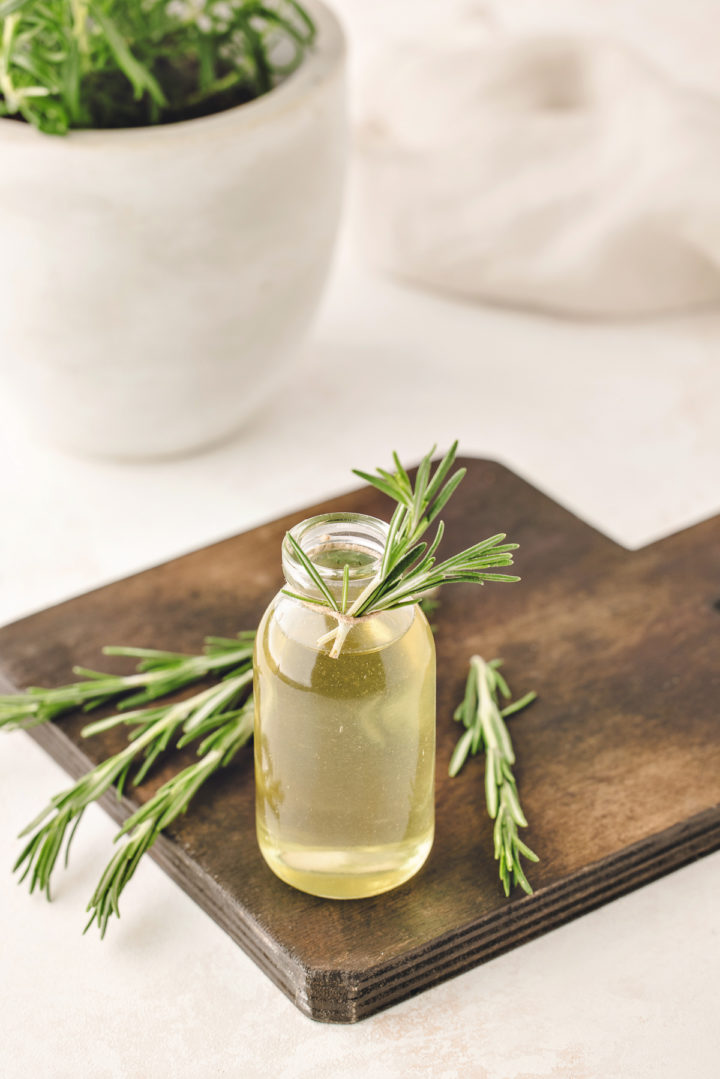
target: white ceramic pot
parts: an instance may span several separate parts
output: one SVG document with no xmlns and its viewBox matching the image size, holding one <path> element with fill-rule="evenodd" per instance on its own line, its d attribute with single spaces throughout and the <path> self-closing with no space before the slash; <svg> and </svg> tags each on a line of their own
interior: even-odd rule
<svg viewBox="0 0 720 1079">
<path fill-rule="evenodd" d="M 110 131 L 77 131 L 65 137 L 46 136 L 15 120 L 0 119 L 0 392 L 52 441 L 83 452 L 118 457 L 145 457 L 187 452 L 235 432 L 271 389 L 285 361 L 304 334 L 319 301 L 329 265 L 340 209 L 345 155 L 344 40 L 337 20 L 318 0 L 306 0 L 318 26 L 317 44 L 299 69 L 275 90 L 251 103 L 204 118 L 164 126 Z"/>
</svg>

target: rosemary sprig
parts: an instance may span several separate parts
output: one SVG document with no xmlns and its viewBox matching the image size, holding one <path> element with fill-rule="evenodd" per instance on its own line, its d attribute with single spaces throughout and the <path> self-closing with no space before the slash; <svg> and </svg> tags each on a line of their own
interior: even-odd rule
<svg viewBox="0 0 720 1079">
<path fill-rule="evenodd" d="M 153 845 L 161 832 L 181 814 L 185 813 L 190 802 L 200 788 L 216 770 L 229 764 L 239 749 L 249 741 L 253 732 L 253 702 L 251 696 L 241 709 L 223 714 L 223 722 L 203 739 L 198 748 L 199 760 L 187 767 L 160 787 L 156 794 L 127 819 L 115 838 L 116 842 L 125 839 L 110 861 L 100 879 L 87 908 L 92 915 L 85 928 L 86 933 L 95 920 L 103 938 L 111 915 L 120 916 L 119 898 L 132 877 L 141 859 Z M 180 741 L 179 746 L 198 736 L 197 731 L 189 731 Z"/>
<path fill-rule="evenodd" d="M 471 657 L 464 698 L 454 713 L 454 718 L 466 727 L 453 752 L 449 767 L 450 776 L 456 776 L 470 753 L 475 754 L 485 749 L 485 791 L 488 814 L 494 821 L 494 857 L 499 863 L 499 873 L 506 897 L 510 894 L 511 885 L 520 885 L 527 894 L 533 893 L 520 862 L 521 855 L 536 863 L 539 857 L 519 838 L 518 827 L 527 827 L 527 821 L 521 808 L 512 766 L 515 762 L 515 754 L 505 718 L 524 708 L 537 698 L 533 691 L 503 708 L 499 706 L 498 694 L 508 701 L 512 695 L 499 669 L 503 661 L 497 658 L 486 663 L 479 655 Z"/>
<path fill-rule="evenodd" d="M 395 473 L 379 468 L 376 476 L 356 469 L 355 474 L 395 501 L 397 505 L 391 519 L 381 564 L 377 574 L 337 621 L 338 625 L 318 639 L 318 645 L 331 643 L 330 655 L 336 659 L 351 627 L 350 618 L 416 604 L 430 592 L 445 584 L 465 582 L 481 584 L 490 581 L 511 583 L 520 580 L 517 576 L 494 572 L 496 568 L 511 566 L 517 544 L 501 542 L 506 538 L 504 533 L 497 534 L 440 562 L 435 557 L 444 532 L 444 525 L 440 520 L 431 543 L 422 542 L 422 537 L 453 495 L 467 472 L 463 467 L 451 474 L 458 446 L 457 440 L 432 472 L 433 447 L 418 466 L 414 486 L 397 455 L 393 454 Z M 303 567 L 322 594 L 312 602 L 337 614 L 339 610 L 336 600 L 292 535 L 288 532 L 288 539 Z"/>
<path fill-rule="evenodd" d="M 72 672 L 82 677 L 83 681 L 51 689 L 32 687 L 20 694 L 0 696 L 0 730 L 26 729 L 55 718 L 80 706 L 85 712 L 115 700 L 120 710 L 131 709 L 176 692 L 211 675 L 217 675 L 251 662 L 255 632 L 244 632 L 233 638 L 209 637 L 205 639 L 203 655 L 194 655 L 149 649 L 110 646 L 103 649 L 104 655 L 125 656 L 139 660 L 135 674 L 120 676 L 107 674 L 76 666 Z"/>
<path fill-rule="evenodd" d="M 143 758 L 133 780 L 134 785 L 139 784 L 158 755 L 166 749 L 179 730 L 183 733 L 179 745 L 195 737 L 207 737 L 227 720 L 229 713 L 235 713 L 238 705 L 247 694 L 252 680 L 251 662 L 246 658 L 240 667 L 215 685 L 179 702 L 118 714 L 90 725 L 82 733 L 88 736 L 116 725 L 124 724 L 133 727 L 128 745 L 121 751 L 94 767 L 71 787 L 52 798 L 49 804 L 23 831 L 20 836 L 31 836 L 14 865 L 14 871 L 23 869 L 21 881 L 30 875 L 30 892 L 38 887 L 50 897 L 51 876 L 62 849 L 66 834 L 70 830 L 65 848 L 65 864 L 78 825 L 86 808 L 100 797 L 114 784 L 120 799 L 130 770 L 139 757 Z"/>
</svg>

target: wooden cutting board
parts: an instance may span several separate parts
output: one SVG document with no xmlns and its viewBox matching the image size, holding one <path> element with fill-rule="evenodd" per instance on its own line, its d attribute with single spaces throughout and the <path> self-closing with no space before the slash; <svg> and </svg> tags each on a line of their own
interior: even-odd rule
<svg viewBox="0 0 720 1079">
<path fill-rule="evenodd" d="M 437 836 L 429 861 L 417 877 L 391 893 L 368 900 L 339 902 L 309 897 L 279 882 L 263 864 L 254 836 L 252 754 L 249 749 L 202 791 L 186 817 L 154 849 L 159 864 L 213 917 L 305 1014 L 325 1022 L 352 1022 L 492 957 L 720 846 L 720 515 L 634 553 L 619 547 L 497 463 L 467 459 L 468 476 L 446 511 L 446 552 L 501 530 L 521 545 L 516 562 L 522 584 L 446 588 L 437 615 L 438 705 Z M 285 529 L 305 516 L 335 508 L 388 516 L 389 500 L 367 488 L 289 516 L 47 610 L 0 630 L 0 675 L 11 687 L 68 682 L 73 662 L 97 668 L 105 642 L 196 651 L 206 634 L 227 635 L 254 626 L 281 583 L 280 546 Z M 454 781 L 447 778 L 448 763 L 459 729 L 451 714 L 462 693 L 469 655 L 504 656 L 507 677 L 516 695 L 535 688 L 540 700 L 512 720 L 520 795 L 530 824 L 524 835 L 542 860 L 528 869 L 536 894 L 505 899 L 499 885 L 484 804 L 482 760 L 472 760 Z M 78 734 L 84 719 L 72 716 L 30 732 L 74 777 L 123 745 L 122 731 L 83 741 Z M 174 770 L 166 764 L 138 795 L 146 799 Z M 134 806 L 111 798 L 105 806 L 119 820 Z"/>
</svg>

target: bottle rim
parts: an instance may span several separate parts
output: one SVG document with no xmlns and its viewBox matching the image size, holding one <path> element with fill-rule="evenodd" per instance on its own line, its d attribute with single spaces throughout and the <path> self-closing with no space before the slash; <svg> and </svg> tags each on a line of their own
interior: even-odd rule
<svg viewBox="0 0 720 1079">
<path fill-rule="evenodd" d="M 380 568 L 390 524 L 380 519 L 366 514 L 346 512 L 332 512 L 314 516 L 300 522 L 291 528 L 289 533 L 311 562 L 318 575 L 329 585 L 342 583 L 344 572 L 344 563 L 339 559 L 337 566 L 325 565 L 316 560 L 321 553 L 331 550 L 362 552 L 371 556 L 370 560 L 362 565 L 350 565 L 348 574 L 350 583 L 366 584 L 377 574 Z M 306 591 L 314 592 L 316 588 L 286 536 L 283 541 L 282 550 L 283 569 L 287 580 Z"/>
</svg>

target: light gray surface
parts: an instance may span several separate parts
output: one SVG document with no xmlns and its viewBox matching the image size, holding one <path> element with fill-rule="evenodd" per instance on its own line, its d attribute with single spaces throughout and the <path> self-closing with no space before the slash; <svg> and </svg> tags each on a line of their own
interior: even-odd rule
<svg viewBox="0 0 720 1079">
<path fill-rule="evenodd" d="M 344 250 L 321 321 L 285 389 L 238 440 L 200 458 L 139 467 L 117 466 L 67 458 L 28 442 L 7 416 L 0 433 L 0 574 L 0 619 L 4 621 L 349 486 L 349 468 L 383 464 L 394 446 L 411 462 L 434 437 L 444 446 L 457 434 L 465 452 L 498 457 L 621 541 L 636 546 L 718 510 L 720 447 L 718 427 L 720 315 L 616 326 L 556 322 L 464 306 L 404 289 L 365 274 Z M 5 1077 L 267 1076 L 292 1077 L 467 1075 L 497 1079 L 711 1078 L 717 1073 L 718 917 L 720 855 L 713 856 L 351 1029 L 322 1027 L 303 1018 L 219 929 L 151 863 L 141 867 L 125 898 L 121 923 L 112 926 L 105 941 L 81 936 L 84 906 L 106 858 L 113 827 L 100 811 L 89 812 L 78 835 L 70 870 L 58 875 L 53 905 L 14 886 L 8 870 L 19 848 L 14 835 L 67 778 L 25 734 L 3 736 L 0 751 L 0 966 L 0 1043 Z"/>
</svg>

